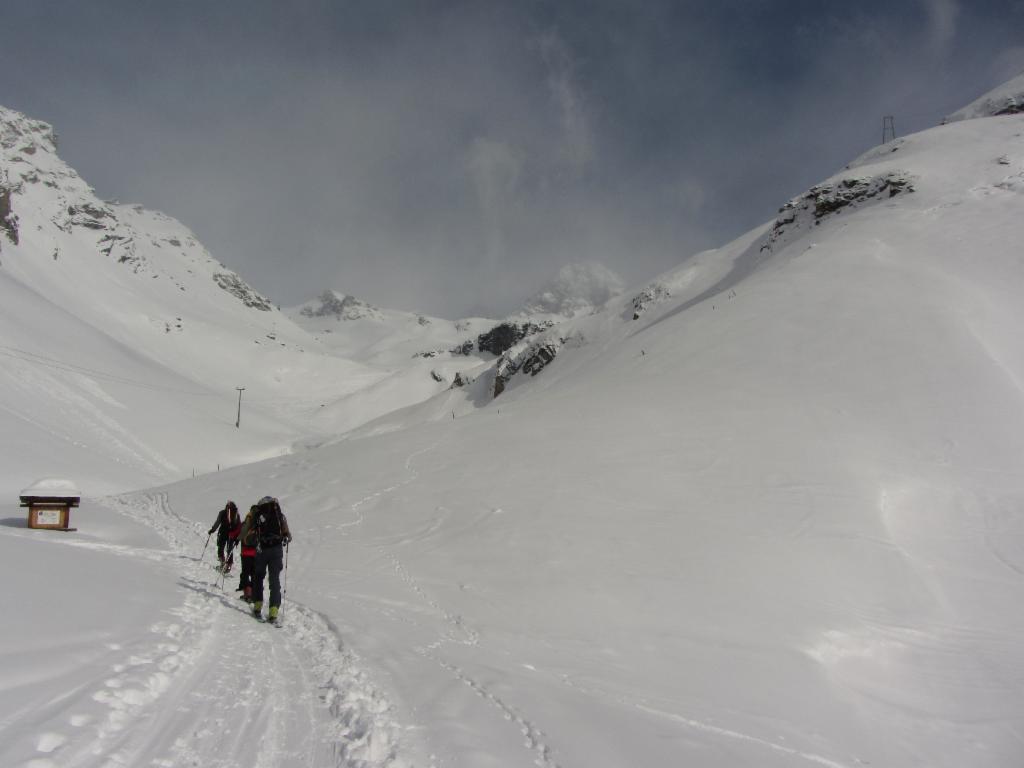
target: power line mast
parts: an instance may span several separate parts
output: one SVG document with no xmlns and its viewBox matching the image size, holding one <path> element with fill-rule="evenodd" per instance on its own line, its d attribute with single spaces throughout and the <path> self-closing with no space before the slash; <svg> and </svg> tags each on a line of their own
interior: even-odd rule
<svg viewBox="0 0 1024 768">
<path fill-rule="evenodd" d="M 884 144 L 891 140 L 896 140 L 896 135 L 894 123 L 894 115 L 883 116 L 883 129 L 882 144 Z"/>
<path fill-rule="evenodd" d="M 240 428 L 240 411 L 241 405 L 242 393 L 245 389 L 245 387 L 235 387 L 238 392 L 238 408 L 236 422 L 236 428 Z"/>
</svg>

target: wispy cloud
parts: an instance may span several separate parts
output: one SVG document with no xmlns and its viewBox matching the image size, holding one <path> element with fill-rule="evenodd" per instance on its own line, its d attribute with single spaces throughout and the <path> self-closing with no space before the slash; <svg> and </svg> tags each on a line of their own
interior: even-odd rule
<svg viewBox="0 0 1024 768">
<path fill-rule="evenodd" d="M 516 206 L 516 199 L 524 164 L 523 153 L 506 143 L 478 137 L 471 145 L 468 160 L 468 168 L 472 178 L 480 211 L 485 247 L 485 258 L 488 266 L 492 268 L 506 255 L 505 227 L 510 213 Z"/>
<path fill-rule="evenodd" d="M 930 47 L 936 52 L 943 52 L 947 50 L 957 31 L 957 23 L 961 9 L 957 0 L 921 0 L 924 6 L 928 22 L 927 28 Z"/>
<path fill-rule="evenodd" d="M 535 38 L 532 47 L 539 52 L 547 69 L 547 85 L 558 112 L 561 129 L 561 146 L 564 159 L 575 171 L 581 171 L 592 160 L 594 151 L 594 138 L 587 112 L 587 105 L 576 77 L 576 62 L 566 42 L 554 28 Z"/>
</svg>

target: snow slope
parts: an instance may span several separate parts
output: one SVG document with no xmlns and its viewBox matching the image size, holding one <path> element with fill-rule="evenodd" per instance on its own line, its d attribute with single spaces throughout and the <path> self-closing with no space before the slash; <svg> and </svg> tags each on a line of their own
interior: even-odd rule
<svg viewBox="0 0 1024 768">
<path fill-rule="evenodd" d="M 61 582 L 74 573 L 81 590 L 103 594 L 109 575 L 131 563 L 152 598 L 108 634 L 87 632 L 70 650 L 98 654 L 93 667 L 50 673 L 40 647 L 51 629 L 89 627 L 86 616 L 61 620 L 26 604 L 17 648 L 4 639 L 0 666 L 41 680 L 0 687 L 0 762 L 43 766 L 129 764 L 415 766 L 927 766 L 1011 768 L 1024 763 L 1024 613 L 1024 408 L 1020 242 L 1024 219 L 1024 115 L 958 121 L 879 147 L 783 207 L 776 220 L 610 302 L 601 313 L 577 317 L 480 364 L 474 382 L 376 420 L 323 447 L 103 501 L 105 506 L 162 534 L 165 549 L 142 541 L 86 566 L 47 558 Z M 283 630 L 247 623 L 194 564 L 215 511 L 229 497 L 245 505 L 268 493 L 279 496 L 293 528 Z M 103 651 L 103 643 L 160 643 L 160 622 L 179 623 L 193 620 L 168 680 L 149 689 L 129 668 L 132 652 Z M 32 572 L 44 548 L 71 548 L 75 540 L 18 529 L 14 512 L 0 532 L 0 559 Z M 283 676 L 269 688 L 214 650 L 233 643 L 279 663 Z M 132 739 L 113 741 L 100 727 L 119 679 L 131 694 Z M 82 537 L 130 530 L 95 501 L 76 513 Z M 60 590 L 38 584 L 30 594 L 59 601 Z M 219 726 L 228 749 L 216 752 L 209 732 Z M 215 695 L 196 682 L 218 677 Z"/>
<path fill-rule="evenodd" d="M 1024 72 L 1022 74 L 1002 84 L 952 115 L 946 118 L 946 122 L 985 117 L 1018 114 L 1024 111 Z"/>
<path fill-rule="evenodd" d="M 289 636 L 273 638 L 274 630 L 253 621 L 231 591 L 237 577 L 231 574 L 223 585 L 212 567 L 213 552 L 187 549 L 202 529 L 169 514 L 162 494 L 145 495 L 133 510 L 135 521 L 96 505 L 86 512 L 89 533 L 38 538 L 35 532 L 13 528 L 14 518 L 4 519 L 0 547 L 5 566 L 30 573 L 44 557 L 54 572 L 77 577 L 78 589 L 67 589 L 69 579 L 46 581 L 10 596 L 6 609 L 23 619 L 6 628 L 3 639 L 3 765 L 41 767 L 93 765 L 324 765 L 376 763 L 393 755 L 394 726 L 386 717 L 387 704 L 320 617 L 302 609 L 289 610 Z"/>
<path fill-rule="evenodd" d="M 384 377 L 382 372 L 332 355 L 232 272 L 214 260 L 182 224 L 141 207 L 100 201 L 84 181 L 58 157 L 51 127 L 0 107 L 0 355 L 0 428 L 23 439 L 19 451 L 0 468 L 0 487 L 15 490 L 34 475 L 67 474 L 62 467 L 77 466 L 93 493 L 166 481 L 203 471 L 287 452 L 294 441 L 313 432 L 334 433 L 338 427 L 324 422 L 321 406 Z M 236 429 L 238 386 L 245 387 L 245 434 Z"/>
</svg>

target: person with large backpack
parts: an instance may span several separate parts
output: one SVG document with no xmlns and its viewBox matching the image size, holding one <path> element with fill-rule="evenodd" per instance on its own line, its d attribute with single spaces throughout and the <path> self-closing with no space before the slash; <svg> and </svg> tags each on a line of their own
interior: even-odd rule
<svg viewBox="0 0 1024 768">
<path fill-rule="evenodd" d="M 225 548 L 229 540 L 237 537 L 241 522 L 237 507 L 233 501 L 229 500 L 223 509 L 219 511 L 215 522 L 209 531 L 210 536 L 217 531 L 217 551 L 220 570 L 226 572 L 231 567 L 231 548 L 228 549 L 228 561 L 225 563 Z"/>
<path fill-rule="evenodd" d="M 283 549 L 292 539 L 286 518 L 276 498 L 266 495 L 254 506 L 252 519 L 242 531 L 243 540 L 250 531 L 255 530 L 256 534 L 257 549 L 252 588 L 252 612 L 256 618 L 262 620 L 263 594 L 264 577 L 269 576 L 270 591 L 268 621 L 277 622 L 281 601 L 280 574 L 283 568 L 284 554 Z"/>
<path fill-rule="evenodd" d="M 241 549 L 241 569 L 239 585 L 236 590 L 243 593 L 240 597 L 247 602 L 252 603 L 253 581 L 258 540 L 256 528 L 253 523 L 256 513 L 256 505 L 252 505 L 242 526 L 242 533 L 239 537 L 239 542 Z"/>
</svg>

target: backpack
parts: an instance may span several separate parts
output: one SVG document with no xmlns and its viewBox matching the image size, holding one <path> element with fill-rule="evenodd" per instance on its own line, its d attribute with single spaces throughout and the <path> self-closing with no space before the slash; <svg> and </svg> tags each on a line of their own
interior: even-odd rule
<svg viewBox="0 0 1024 768">
<path fill-rule="evenodd" d="M 283 528 L 281 518 L 281 510 L 277 500 L 269 497 L 265 497 L 255 506 L 255 526 L 259 542 L 262 547 L 279 545 L 283 538 Z"/>
</svg>

